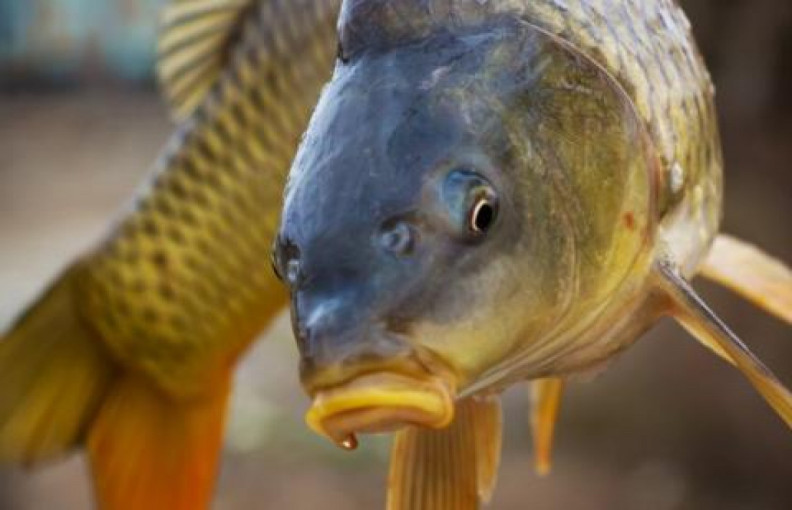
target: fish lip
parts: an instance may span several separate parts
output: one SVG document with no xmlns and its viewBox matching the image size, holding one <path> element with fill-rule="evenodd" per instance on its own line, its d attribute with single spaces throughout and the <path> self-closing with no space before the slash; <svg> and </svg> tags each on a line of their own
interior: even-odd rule
<svg viewBox="0 0 792 510">
<path fill-rule="evenodd" d="M 428 374 L 422 377 L 389 370 L 383 370 L 357 376 L 345 382 L 315 391 L 312 405 L 306 414 L 306 422 L 311 429 L 339 444 L 358 433 L 381 433 L 394 431 L 410 425 L 437 429 L 446 428 L 454 418 L 455 387 L 447 377 Z"/>
</svg>

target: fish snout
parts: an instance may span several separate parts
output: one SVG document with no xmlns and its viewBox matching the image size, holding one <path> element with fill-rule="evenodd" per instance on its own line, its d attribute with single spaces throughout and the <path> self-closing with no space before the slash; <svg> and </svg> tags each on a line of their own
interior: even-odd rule
<svg viewBox="0 0 792 510">
<path fill-rule="evenodd" d="M 346 444 L 356 433 L 373 433 L 394 430 L 407 425 L 416 425 L 437 428 L 446 427 L 453 419 L 455 388 L 453 378 L 432 364 L 428 364 L 404 336 L 389 330 L 381 323 L 362 320 L 360 314 L 337 302 L 327 301 L 305 310 L 295 311 L 295 331 L 300 346 L 301 360 L 301 382 L 313 401 L 306 417 L 308 426 L 339 444 Z"/>
<path fill-rule="evenodd" d="M 408 342 L 401 335 L 388 331 L 385 326 L 366 319 L 360 311 L 350 304 L 336 298 L 319 301 L 306 309 L 296 308 L 294 315 L 294 331 L 297 338 L 301 356 L 301 380 L 309 394 L 316 388 L 336 383 L 340 380 L 350 379 L 356 374 L 402 364 L 413 357 L 414 353 Z"/>
</svg>

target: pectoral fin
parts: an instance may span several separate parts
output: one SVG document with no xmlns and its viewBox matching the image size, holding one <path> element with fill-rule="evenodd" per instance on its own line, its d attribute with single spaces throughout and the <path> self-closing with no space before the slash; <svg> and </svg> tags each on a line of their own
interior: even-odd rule
<svg viewBox="0 0 792 510">
<path fill-rule="evenodd" d="M 716 240 L 708 258 L 702 269 L 701 275 L 718 283 L 734 291 L 751 302 L 792 325 L 792 270 L 779 261 L 764 253 L 756 247 L 732 237 L 721 235 Z"/>
<path fill-rule="evenodd" d="M 469 398 L 458 403 L 455 421 L 447 429 L 435 430 L 412 427 L 398 433 L 393 444 L 389 482 L 387 508 L 393 510 L 429 509 L 436 510 L 476 510 L 479 506 L 479 500 L 488 501 L 495 484 L 500 455 L 501 441 L 501 412 L 499 398 Z"/>
<path fill-rule="evenodd" d="M 530 417 L 534 447 L 535 463 L 535 469 L 538 474 L 543 476 L 550 472 L 552 463 L 552 449 L 555 426 L 558 416 L 563 390 L 563 380 L 559 378 L 548 378 L 531 381 L 531 413 Z"/>
<path fill-rule="evenodd" d="M 682 278 L 669 262 L 660 262 L 655 269 L 655 275 L 662 291 L 670 300 L 670 314 L 675 318 L 695 337 L 710 348 L 716 347 L 717 351 L 739 369 L 768 403 L 788 425 L 792 428 L 792 394 L 778 380 L 775 376 L 715 314 L 695 292 L 689 284 Z"/>
</svg>

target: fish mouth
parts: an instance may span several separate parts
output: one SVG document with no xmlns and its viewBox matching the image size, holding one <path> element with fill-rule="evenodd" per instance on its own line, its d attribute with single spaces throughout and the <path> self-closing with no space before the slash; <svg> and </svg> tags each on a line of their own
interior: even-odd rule
<svg viewBox="0 0 792 510">
<path fill-rule="evenodd" d="M 386 371 L 359 376 L 345 383 L 320 390 L 314 394 L 313 403 L 306 416 L 306 422 L 311 429 L 339 444 L 345 445 L 349 440 L 354 441 L 355 433 L 377 433 L 390 432 L 411 425 L 437 429 L 448 427 L 454 416 L 454 390 L 446 380 L 438 376 L 419 377 Z"/>
</svg>

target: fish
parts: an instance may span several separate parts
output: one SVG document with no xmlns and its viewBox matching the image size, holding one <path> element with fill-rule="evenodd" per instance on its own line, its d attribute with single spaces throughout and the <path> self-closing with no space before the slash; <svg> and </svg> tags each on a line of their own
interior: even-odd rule
<svg viewBox="0 0 792 510">
<path fill-rule="evenodd" d="M 312 401 L 305 418 L 311 428 L 346 449 L 355 449 L 360 433 L 394 433 L 387 507 L 467 510 L 487 501 L 495 491 L 501 446 L 501 390 L 514 384 L 530 384 L 538 472 L 550 470 L 553 430 L 567 378 L 606 364 L 663 316 L 674 317 L 708 348 L 740 370 L 787 424 L 792 423 L 791 394 L 695 293 L 688 281 L 699 273 L 792 323 L 792 275 L 785 265 L 743 241 L 720 235 L 722 165 L 711 83 L 682 11 L 670 0 L 176 0 L 164 10 L 158 49 L 158 75 L 177 128 L 153 166 L 153 176 L 102 239 L 71 264 L 0 338 L 0 462 L 35 466 L 83 447 L 88 453 L 98 507 L 111 510 L 208 508 L 211 503 L 232 372 L 247 348 L 280 311 L 290 308 L 300 357 L 300 379 Z"/>
<path fill-rule="evenodd" d="M 690 283 L 697 274 L 720 283 L 788 323 L 792 323 L 792 270 L 744 241 L 720 233 L 723 204 L 723 163 L 712 82 L 683 11 L 673 0 L 345 0 L 340 14 L 338 62 L 315 110 L 288 177 L 274 254 L 275 268 L 289 290 L 293 329 L 300 355 L 300 381 L 312 401 L 305 418 L 311 429 L 344 448 L 354 449 L 360 434 L 394 433 L 386 504 L 389 509 L 473 510 L 489 500 L 495 488 L 501 444 L 501 392 L 517 383 L 530 386 L 536 472 L 550 471 L 553 434 L 567 380 L 603 368 L 664 317 L 674 318 L 700 343 L 741 372 L 787 426 L 792 426 L 792 394 L 700 297 Z"/>
<path fill-rule="evenodd" d="M 178 0 L 163 9 L 157 52 L 157 74 L 176 128 L 153 165 L 152 175 L 99 241 L 70 264 L 0 338 L 0 463 L 36 466 L 83 448 L 88 455 L 97 507 L 109 510 L 141 509 L 194 510 L 210 507 L 217 470 L 232 375 L 241 355 L 288 303 L 286 294 L 271 270 L 270 253 L 278 224 L 283 186 L 295 151 L 322 88 L 330 76 L 337 51 L 335 27 L 340 0 Z"/>
</svg>

